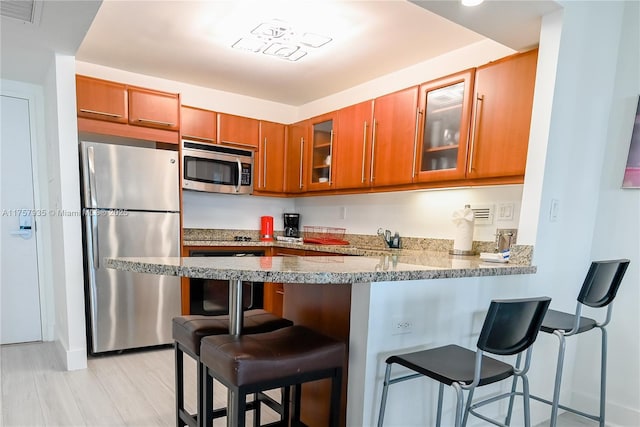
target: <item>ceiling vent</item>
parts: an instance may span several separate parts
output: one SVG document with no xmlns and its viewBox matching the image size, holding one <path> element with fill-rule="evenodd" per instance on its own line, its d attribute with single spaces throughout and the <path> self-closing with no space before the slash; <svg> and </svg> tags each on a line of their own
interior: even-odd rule
<svg viewBox="0 0 640 427">
<path fill-rule="evenodd" d="M 38 25 L 39 23 L 43 2 L 34 0 L 2 0 L 0 3 L 0 16 L 15 20 L 25 24 L 31 24 Z"/>
</svg>

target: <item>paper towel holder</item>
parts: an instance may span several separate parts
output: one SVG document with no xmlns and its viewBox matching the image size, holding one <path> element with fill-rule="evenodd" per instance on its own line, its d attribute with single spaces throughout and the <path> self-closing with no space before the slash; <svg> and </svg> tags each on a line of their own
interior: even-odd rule
<svg viewBox="0 0 640 427">
<path fill-rule="evenodd" d="M 470 238 L 469 245 L 460 245 L 470 247 L 470 249 L 464 249 L 456 248 L 456 242 L 455 238 L 453 248 L 449 250 L 449 255 L 468 256 L 472 256 L 478 253 L 472 248 L 473 242 L 473 238 L 471 234 Z M 472 211 L 470 205 L 466 204 L 464 207 L 464 211 L 459 211 L 454 212 L 454 222 L 460 222 L 460 217 L 456 218 L 456 215 L 459 215 L 460 212 L 464 212 L 465 217 L 469 212 L 472 216 L 472 220 L 466 220 L 471 223 L 472 231 L 475 218 L 475 212 Z"/>
<path fill-rule="evenodd" d="M 477 251 L 471 250 L 464 250 L 454 249 L 450 249 L 449 252 L 450 255 L 468 256 L 472 256 L 477 254 Z"/>
</svg>

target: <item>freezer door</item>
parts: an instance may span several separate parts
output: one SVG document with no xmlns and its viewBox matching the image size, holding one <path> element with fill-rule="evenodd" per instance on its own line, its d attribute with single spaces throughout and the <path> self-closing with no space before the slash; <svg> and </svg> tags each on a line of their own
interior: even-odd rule
<svg viewBox="0 0 640 427">
<path fill-rule="evenodd" d="M 151 256 L 179 256 L 179 213 L 167 213 L 128 212 L 124 215 L 108 215 L 103 211 L 92 211 L 85 218 L 88 274 L 87 297 L 92 353 L 167 344 L 172 342 L 172 318 L 181 314 L 180 278 L 175 277 L 127 272 L 103 267 L 104 257 Z"/>
<path fill-rule="evenodd" d="M 173 151 L 91 142 L 80 142 L 82 160 L 83 182 L 83 206 L 89 208 L 167 211 L 179 211 L 179 174 L 178 153 Z"/>
</svg>

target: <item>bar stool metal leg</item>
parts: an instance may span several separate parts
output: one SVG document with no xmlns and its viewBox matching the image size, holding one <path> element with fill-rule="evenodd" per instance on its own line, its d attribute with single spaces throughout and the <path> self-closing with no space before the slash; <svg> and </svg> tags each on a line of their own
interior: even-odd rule
<svg viewBox="0 0 640 427">
<path fill-rule="evenodd" d="M 516 394 L 517 382 L 517 376 L 514 376 L 511 389 L 508 409 L 507 414 L 505 421 L 505 426 L 509 427 L 513 411 L 514 399 Z M 520 369 L 520 365 L 522 356 L 522 354 L 518 354 L 514 367 L 515 366 L 516 369 Z"/>
<path fill-rule="evenodd" d="M 600 408 L 599 427 L 605 427 L 605 417 L 606 395 L 606 388 L 607 352 L 607 333 L 605 327 L 600 328 L 602 334 L 601 351 L 601 373 L 600 396 Z"/>
<path fill-rule="evenodd" d="M 556 427 L 558 413 L 560 392 L 562 377 L 564 357 L 566 345 L 565 335 L 558 331 L 556 331 L 553 333 L 559 340 L 559 345 L 555 380 L 551 414 L 550 427 Z"/>
<path fill-rule="evenodd" d="M 524 409 L 525 423 L 525 427 L 530 427 L 530 403 L 529 384 L 528 377 L 525 375 L 522 376 L 523 386 Z M 515 389 L 513 392 L 515 393 Z M 513 394 L 512 397 L 513 399 Z"/>
<path fill-rule="evenodd" d="M 462 426 L 466 426 L 468 418 L 469 413 L 469 409 L 470 409 L 473 396 L 475 388 L 471 388 L 468 393 L 467 400 L 465 407 L 464 414 L 462 422 Z"/>
<path fill-rule="evenodd" d="M 330 425 L 334 427 L 338 427 L 340 420 L 340 412 L 342 380 L 342 368 L 337 368 L 335 375 L 331 378 L 332 383 L 330 403 Z"/>
<path fill-rule="evenodd" d="M 441 426 L 442 414 L 443 392 L 444 394 L 444 385 L 443 383 L 439 383 L 438 402 L 437 411 L 436 426 L 439 427 Z"/>
<path fill-rule="evenodd" d="M 463 400 L 463 393 L 462 389 L 458 383 L 454 382 L 452 386 L 456 393 L 456 407 L 454 427 L 462 427 L 462 422 Z"/>
<path fill-rule="evenodd" d="M 382 393 L 380 410 L 378 420 L 377 427 L 383 427 L 383 422 L 388 392 L 389 383 L 391 371 L 391 364 L 387 364 L 386 367 Z"/>
<path fill-rule="evenodd" d="M 184 385 L 182 380 L 183 370 L 183 353 L 178 349 L 179 344 L 177 342 L 174 344 L 175 362 L 175 382 L 176 408 L 184 408 Z M 182 425 L 181 423 L 179 409 L 176 412 L 176 426 Z"/>
</svg>

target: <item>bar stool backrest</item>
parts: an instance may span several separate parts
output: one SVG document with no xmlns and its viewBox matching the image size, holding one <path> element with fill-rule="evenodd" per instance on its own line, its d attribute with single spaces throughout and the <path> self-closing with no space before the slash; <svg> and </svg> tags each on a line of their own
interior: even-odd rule
<svg viewBox="0 0 640 427">
<path fill-rule="evenodd" d="M 618 260 L 594 261 L 591 265 L 581 289 L 577 300 L 581 303 L 591 307 L 597 308 L 606 306 L 612 302 L 615 297 L 628 266 L 630 262 L 627 258 Z"/>
<path fill-rule="evenodd" d="M 499 355 L 512 355 L 522 352 L 532 345 L 535 340 L 551 300 L 547 297 L 503 300 L 492 300 L 478 340 L 477 347 L 484 351 Z"/>
</svg>

